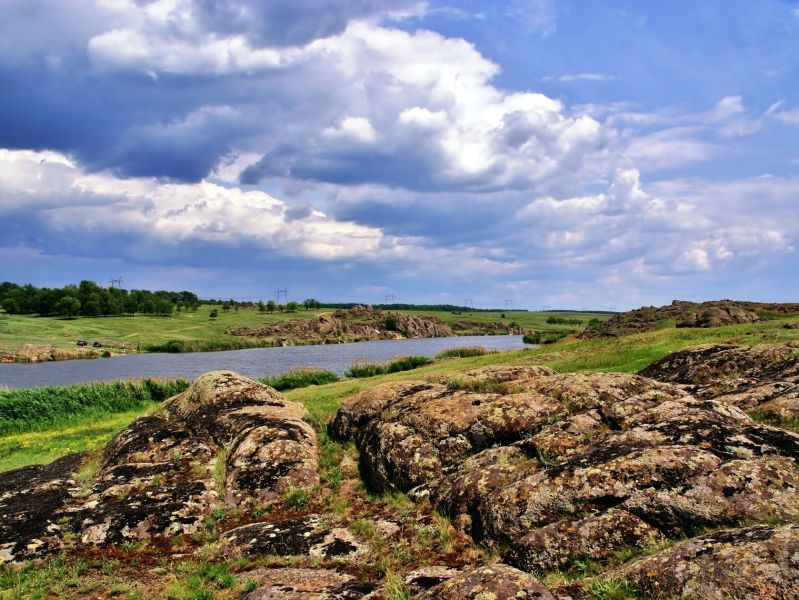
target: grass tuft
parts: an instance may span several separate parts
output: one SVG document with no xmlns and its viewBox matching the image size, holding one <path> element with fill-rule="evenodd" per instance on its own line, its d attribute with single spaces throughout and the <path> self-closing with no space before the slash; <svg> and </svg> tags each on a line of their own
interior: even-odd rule
<svg viewBox="0 0 799 600">
<path fill-rule="evenodd" d="M 301 367 L 279 375 L 263 377 L 258 381 L 279 391 L 294 389 L 316 385 L 322 385 L 339 381 L 339 376 L 330 371 L 305 367 Z"/>
<path fill-rule="evenodd" d="M 497 350 L 489 350 L 481 346 L 466 346 L 462 347 L 457 347 L 446 349 L 436 354 L 436 359 L 463 358 L 468 358 L 482 356 L 497 353 Z"/>
<path fill-rule="evenodd" d="M 345 373 L 347 377 L 354 378 L 362 378 L 388 374 L 411 370 L 432 363 L 432 359 L 424 356 L 400 356 L 388 362 L 380 363 L 367 362 L 365 361 L 353 363 Z"/>
</svg>

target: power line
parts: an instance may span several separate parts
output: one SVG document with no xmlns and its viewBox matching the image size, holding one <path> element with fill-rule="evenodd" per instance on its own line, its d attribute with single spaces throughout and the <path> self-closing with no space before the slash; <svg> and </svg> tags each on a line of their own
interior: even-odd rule
<svg viewBox="0 0 799 600">
<path fill-rule="evenodd" d="M 276 293 L 276 301 L 279 305 L 280 303 L 280 299 L 281 295 L 282 295 L 286 303 L 288 302 L 288 289 L 283 288 L 285 289 L 277 289 L 275 293 Z"/>
<path fill-rule="evenodd" d="M 395 300 L 395 295 L 393 294 L 385 294 L 384 297 L 384 302 L 385 304 L 389 304 L 389 300 L 393 304 Z"/>
<path fill-rule="evenodd" d="M 117 287 L 115 288 L 121 289 L 122 287 L 122 282 L 123 280 L 121 276 L 120 277 L 116 279 L 112 278 L 110 281 L 110 287 L 113 288 Z"/>
<path fill-rule="evenodd" d="M 505 310 L 507 310 L 509 308 L 513 309 L 513 300 L 511 299 L 505 299 Z"/>
</svg>

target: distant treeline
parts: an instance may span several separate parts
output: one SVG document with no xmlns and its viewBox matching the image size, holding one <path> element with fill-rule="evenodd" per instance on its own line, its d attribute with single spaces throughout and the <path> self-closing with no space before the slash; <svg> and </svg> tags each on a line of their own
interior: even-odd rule
<svg viewBox="0 0 799 600">
<path fill-rule="evenodd" d="M 390 304 L 376 304 L 372 305 L 375 309 L 390 310 L 402 310 L 461 312 L 500 312 L 504 309 L 496 308 L 476 308 L 446 304 L 418 304 L 392 303 Z M 348 309 L 365 304 L 354 302 L 352 303 L 319 303 L 319 308 Z M 527 312 L 527 309 L 508 309 L 507 312 Z"/>
<path fill-rule="evenodd" d="M 140 314 L 155 315 L 170 315 L 177 309 L 195 310 L 200 304 L 200 298 L 192 292 L 184 291 L 179 292 L 165 291 L 129 290 L 114 288 L 104 288 L 91 281 L 84 280 L 77 285 L 70 284 L 62 288 L 38 288 L 30 284 L 21 286 L 10 282 L 0 283 L 0 305 L 8 314 L 37 314 L 43 316 L 111 316 Z"/>
</svg>

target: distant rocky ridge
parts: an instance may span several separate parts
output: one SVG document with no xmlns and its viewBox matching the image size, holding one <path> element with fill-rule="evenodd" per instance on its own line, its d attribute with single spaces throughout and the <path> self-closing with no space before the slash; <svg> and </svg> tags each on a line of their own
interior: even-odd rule
<svg viewBox="0 0 799 600">
<path fill-rule="evenodd" d="M 723 300 L 698 303 L 676 300 L 669 305 L 658 307 L 648 306 L 617 314 L 608 320 L 582 332 L 578 337 L 585 338 L 625 335 L 655 330 L 665 322 L 673 319 L 677 328 L 686 327 L 716 327 L 726 325 L 753 323 L 762 320 L 761 314 L 767 313 L 782 314 L 799 313 L 799 304 L 784 304 Z"/>
<path fill-rule="evenodd" d="M 560 374 L 541 366 L 493 366 L 455 375 L 435 375 L 426 380 L 386 382 L 358 394 L 343 404 L 327 430 L 334 439 L 354 440 L 360 453 L 360 471 L 368 487 L 376 491 L 400 490 L 447 515 L 463 537 L 481 541 L 500 555 L 501 562 L 486 562 L 487 553 L 473 553 L 471 563 L 446 562 L 427 564 L 399 574 L 413 598 L 577 599 L 587 597 L 591 579 L 545 578 L 544 574 L 569 573 L 590 564 L 594 577 L 627 583 L 641 597 L 782 599 L 799 597 L 799 436 L 783 426 L 799 419 L 799 342 L 751 347 L 712 345 L 690 348 L 665 357 L 639 374 L 587 373 Z M 374 550 L 321 504 L 305 512 L 262 511 L 293 493 L 314 494 L 320 484 L 320 449 L 315 430 L 305 421 L 305 409 L 266 386 L 228 371 L 205 374 L 154 414 L 137 419 L 104 448 L 96 477 L 85 480 L 85 457 L 79 455 L 0 474 L 0 563 L 48 556 L 68 547 L 72 553 L 145 540 L 168 555 L 174 536 L 202 534 L 221 508 L 234 515 L 214 543 L 223 557 L 317 557 L 319 568 L 296 567 L 291 561 L 247 571 L 246 576 L 257 583 L 247 599 L 386 598 L 385 590 L 359 566 L 373 558 Z M 408 533 L 389 515 L 387 520 L 372 520 L 368 526 L 390 545 Z"/>
<path fill-rule="evenodd" d="M 466 320 L 456 322 L 451 326 L 435 316 L 421 316 L 390 312 L 368 306 L 357 306 L 347 310 L 339 310 L 333 313 L 323 313 L 314 320 L 288 320 L 260 328 L 244 327 L 233 328 L 228 331 L 231 335 L 240 336 L 268 338 L 281 338 L 288 341 L 295 340 L 304 342 L 321 343 L 389 339 L 448 337 L 456 335 L 491 335 L 500 334 L 520 335 L 524 333 L 521 328 L 513 324 L 493 323 L 483 323 Z"/>
</svg>

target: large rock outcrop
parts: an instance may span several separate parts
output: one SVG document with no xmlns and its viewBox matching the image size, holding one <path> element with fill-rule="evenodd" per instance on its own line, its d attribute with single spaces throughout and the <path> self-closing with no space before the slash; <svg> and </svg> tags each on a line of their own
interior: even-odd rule
<svg viewBox="0 0 799 600">
<path fill-rule="evenodd" d="M 585 558 L 610 566 L 618 553 L 633 548 L 645 549 L 667 540 L 694 536 L 710 528 L 731 528 L 747 522 L 791 522 L 799 517 L 799 435 L 755 422 L 735 405 L 695 395 L 679 386 L 635 375 L 611 374 L 556 374 L 541 366 L 481 369 L 451 381 L 421 381 L 384 384 L 363 392 L 343 405 L 330 427 L 331 436 L 355 440 L 361 453 L 361 469 L 371 486 L 380 490 L 398 489 L 430 500 L 477 539 L 504 549 L 503 558 L 517 568 L 536 573 L 567 570 Z M 774 573 L 759 574 L 753 566 L 747 585 L 736 587 L 718 573 L 708 575 L 706 584 L 719 586 L 721 597 L 733 597 L 737 590 L 768 588 Z M 763 569 L 799 568 L 763 550 L 754 550 Z M 628 574 L 642 590 L 655 589 L 657 577 L 643 568 Z M 718 554 L 718 560 L 731 560 L 729 554 Z"/>
<path fill-rule="evenodd" d="M 685 349 L 669 355 L 644 369 L 641 374 L 658 380 L 677 384 L 690 393 L 701 398 L 713 398 L 738 407 L 761 418 L 774 421 L 799 419 L 799 342 L 789 342 L 783 344 L 761 345 L 750 347 L 714 344 Z"/>
<path fill-rule="evenodd" d="M 647 306 L 614 315 L 611 319 L 583 332 L 580 336 L 585 338 L 634 334 L 654 330 L 667 321 L 674 321 L 676 327 L 694 327 L 705 328 L 729 325 L 754 323 L 762 320 L 761 314 L 772 314 L 783 315 L 799 313 L 799 304 L 781 304 L 723 300 L 698 303 L 674 300 L 671 304 L 659 307 Z"/>
<path fill-rule="evenodd" d="M 455 335 L 520 335 L 525 332 L 518 325 L 498 322 L 485 323 L 468 320 L 458 321 L 450 325 L 436 316 L 414 315 L 385 311 L 368 306 L 357 306 L 347 310 L 339 310 L 333 313 L 324 313 L 311 320 L 289 320 L 262 327 L 240 327 L 229 330 L 230 335 L 280 339 L 288 343 L 297 342 L 320 344 L 334 342 L 391 339 L 448 337 Z"/>
<path fill-rule="evenodd" d="M 277 501 L 293 488 L 309 489 L 318 484 L 316 433 L 303 419 L 305 409 L 270 388 L 234 373 L 221 371 L 202 375 L 185 392 L 168 400 L 158 414 L 141 417 L 118 434 L 104 449 L 95 485 L 81 491 L 74 478 L 81 460 L 68 457 L 45 467 L 29 467 L 0 475 L 0 507 L 13 517 L 0 525 L 0 545 L 3 563 L 40 556 L 57 549 L 66 529 L 76 534 L 80 544 L 91 545 L 115 543 L 197 532 L 216 506 L 245 508 L 253 504 Z"/>
</svg>

